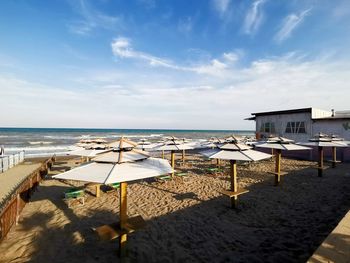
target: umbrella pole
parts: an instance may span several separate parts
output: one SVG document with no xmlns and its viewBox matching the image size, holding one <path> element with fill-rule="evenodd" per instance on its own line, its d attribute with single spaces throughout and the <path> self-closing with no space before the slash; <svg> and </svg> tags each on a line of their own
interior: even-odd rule
<svg viewBox="0 0 350 263">
<path fill-rule="evenodd" d="M 162 159 L 166 158 L 164 156 L 164 150 L 162 150 Z"/>
<path fill-rule="evenodd" d="M 335 168 L 336 166 L 336 160 L 337 162 L 336 158 L 337 160 L 336 155 L 336 147 L 332 147 L 332 154 L 333 152 L 332 156 L 333 156 L 332 168 Z"/>
<path fill-rule="evenodd" d="M 217 161 L 216 166 L 217 164 L 217 168 L 220 168 L 220 159 L 216 159 Z"/>
<path fill-rule="evenodd" d="M 318 147 L 319 156 L 318 169 L 318 176 L 321 177 L 322 177 L 323 173 L 324 166 L 323 165 L 323 147 Z"/>
<path fill-rule="evenodd" d="M 185 150 L 182 150 L 182 162 L 184 166 L 185 163 Z"/>
<path fill-rule="evenodd" d="M 120 229 L 124 232 L 126 223 L 127 223 L 127 184 L 126 182 L 122 182 L 120 188 Z M 122 233 L 119 237 L 119 255 L 122 259 L 126 256 L 127 252 L 127 233 Z"/>
<path fill-rule="evenodd" d="M 237 186 L 237 177 L 236 160 L 230 160 L 230 173 L 231 187 L 231 191 L 236 192 L 237 192 L 238 187 Z M 235 196 L 231 197 L 231 208 L 235 208 L 237 207 L 238 197 L 236 194 Z"/>
<path fill-rule="evenodd" d="M 173 151 L 171 151 L 171 165 L 173 169 L 174 170 L 175 168 L 175 152 Z M 172 172 L 172 177 L 174 177 L 174 171 Z"/>
<path fill-rule="evenodd" d="M 281 164 L 281 151 L 282 150 L 278 149 L 276 151 L 275 170 L 275 186 L 279 186 L 278 185 L 280 182 Z"/>
</svg>

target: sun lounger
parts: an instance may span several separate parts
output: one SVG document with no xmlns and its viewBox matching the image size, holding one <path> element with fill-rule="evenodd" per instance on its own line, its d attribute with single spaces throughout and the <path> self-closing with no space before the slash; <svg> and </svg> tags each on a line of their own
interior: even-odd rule
<svg viewBox="0 0 350 263">
<path fill-rule="evenodd" d="M 111 192 L 120 188 L 120 183 L 115 183 L 108 185 L 108 189 L 106 191 L 107 193 Z"/>
<path fill-rule="evenodd" d="M 85 196 L 84 191 L 83 189 L 71 188 L 64 192 L 64 200 L 67 201 L 68 205 L 68 207 L 71 207 L 71 203 L 75 201 L 75 200 L 79 202 L 82 205 L 84 205 L 85 201 Z"/>
<path fill-rule="evenodd" d="M 158 179 L 162 180 L 163 181 L 170 180 L 173 178 L 169 175 L 166 175 L 158 177 Z"/>
</svg>

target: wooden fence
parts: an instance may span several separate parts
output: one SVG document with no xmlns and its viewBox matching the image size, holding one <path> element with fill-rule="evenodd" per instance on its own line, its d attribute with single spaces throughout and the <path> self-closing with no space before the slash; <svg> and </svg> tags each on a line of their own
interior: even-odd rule
<svg viewBox="0 0 350 263">
<path fill-rule="evenodd" d="M 3 156 L 0 156 L 0 173 L 4 172 L 9 169 L 18 164 L 24 161 L 25 153 L 26 152 L 22 151 L 15 154 Z"/>
<path fill-rule="evenodd" d="M 26 204 L 30 199 L 31 195 L 39 184 L 40 182 L 45 176 L 55 160 L 55 155 L 42 163 L 42 165 L 28 176 L 13 192 L 8 199 L 3 207 L 0 212 L 0 241 L 4 239 L 10 230 L 13 225 L 18 223 L 19 216 L 21 212 Z"/>
</svg>

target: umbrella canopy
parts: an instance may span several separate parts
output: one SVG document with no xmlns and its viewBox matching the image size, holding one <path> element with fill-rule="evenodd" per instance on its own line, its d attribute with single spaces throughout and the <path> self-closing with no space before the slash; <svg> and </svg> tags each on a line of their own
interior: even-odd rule
<svg viewBox="0 0 350 263">
<path fill-rule="evenodd" d="M 259 142 L 255 144 L 256 147 L 265 148 L 267 148 L 279 150 L 288 150 L 286 151 L 293 150 L 310 150 L 311 148 L 295 144 L 294 141 L 286 138 L 280 137 L 271 137 L 273 138 L 269 138 L 265 141 Z"/>
<path fill-rule="evenodd" d="M 126 151 L 127 150 L 122 151 L 118 150 L 111 150 L 109 151 L 101 154 L 92 159 L 92 161 L 98 162 L 109 163 L 124 163 L 138 161 L 146 159 L 150 157 L 148 153 L 136 150 L 132 150 Z"/>
<path fill-rule="evenodd" d="M 84 146 L 82 146 L 86 149 L 96 149 L 103 150 L 107 148 L 107 145 L 100 143 L 90 143 L 92 144 L 87 144 Z"/>
<path fill-rule="evenodd" d="M 139 161 L 135 162 L 121 163 L 107 163 L 93 162 L 87 164 L 57 175 L 53 176 L 56 179 L 62 179 L 73 180 L 103 184 L 108 184 L 125 182 L 138 180 L 157 176 L 173 172 L 172 169 L 167 160 L 156 158 L 150 158 Z"/>
<path fill-rule="evenodd" d="M 118 149 L 116 150 L 124 149 L 133 148 L 137 146 L 137 143 L 130 141 L 122 137 L 120 140 L 113 142 L 112 142 L 107 145 L 111 148 Z"/>
<path fill-rule="evenodd" d="M 201 153 L 209 158 L 214 159 L 232 160 L 245 161 L 257 161 L 269 158 L 272 157 L 270 156 L 272 155 L 253 150 L 248 146 L 244 144 L 238 143 L 228 143 L 221 146 L 219 148 L 213 149 L 206 151 L 201 152 Z"/>
<path fill-rule="evenodd" d="M 99 150 L 91 149 L 87 149 L 81 148 L 83 149 L 79 149 L 67 152 L 68 155 L 80 156 L 85 157 L 94 157 L 98 155 L 99 154 L 106 152 L 106 150 Z"/>
</svg>

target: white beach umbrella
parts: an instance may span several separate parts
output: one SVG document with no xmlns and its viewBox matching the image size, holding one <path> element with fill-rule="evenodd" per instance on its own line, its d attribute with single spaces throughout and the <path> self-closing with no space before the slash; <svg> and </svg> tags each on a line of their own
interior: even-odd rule
<svg viewBox="0 0 350 263">
<path fill-rule="evenodd" d="M 180 142 L 182 141 L 174 137 L 172 137 L 172 139 L 166 141 L 161 144 L 153 149 L 153 150 L 158 151 L 162 151 L 162 158 L 164 158 L 164 151 L 171 151 L 171 165 L 174 170 L 175 166 L 175 152 L 178 151 L 182 151 L 182 158 L 183 164 L 185 161 L 185 152 L 183 151 L 187 150 L 194 149 L 194 147 L 188 144 L 184 143 Z M 172 173 L 172 176 L 174 176 L 174 173 Z"/>
<path fill-rule="evenodd" d="M 121 183 L 120 192 L 120 222 L 116 225 L 108 225 L 97 228 L 97 232 L 101 235 L 106 236 L 106 232 L 111 233 L 112 237 L 119 237 L 119 244 L 121 257 L 125 256 L 126 252 L 126 248 L 127 234 L 133 232 L 137 226 L 132 222 L 143 222 L 142 217 L 132 218 L 128 219 L 127 212 L 127 182 L 153 177 L 173 172 L 173 170 L 167 161 L 159 158 L 148 158 L 147 154 L 132 149 L 124 146 L 124 141 L 123 137 L 119 142 L 115 142 L 118 148 L 103 154 L 94 159 L 93 162 L 73 169 L 64 173 L 53 176 L 56 179 L 64 179 L 73 180 L 103 184 Z M 136 144 L 125 140 L 127 146 Z"/>
<path fill-rule="evenodd" d="M 77 156 L 85 157 L 87 158 L 91 158 L 97 156 L 97 155 L 105 152 L 108 150 L 100 150 L 90 149 L 80 148 L 82 149 L 78 149 L 71 151 L 67 152 L 68 155 Z"/>
<path fill-rule="evenodd" d="M 108 146 L 108 147 L 116 149 L 131 149 L 137 146 L 137 143 L 126 139 L 122 137 L 121 139 L 107 144 Z"/>
<path fill-rule="evenodd" d="M 276 158 L 275 163 L 275 172 L 272 173 L 275 175 L 275 186 L 277 186 L 280 182 L 280 176 L 286 174 L 286 173 L 281 171 L 281 159 L 282 153 L 281 155 L 282 150 L 290 151 L 301 150 L 311 150 L 311 148 L 295 144 L 294 141 L 287 138 L 279 137 L 271 137 L 273 138 L 269 138 L 265 141 L 255 144 L 256 147 L 264 148 L 268 148 L 276 150 L 275 154 Z"/>
<path fill-rule="evenodd" d="M 318 163 L 318 176 L 322 178 L 324 167 L 324 163 L 323 165 L 324 159 L 323 157 L 324 153 L 323 148 L 326 147 L 331 147 L 332 149 L 332 167 L 335 168 L 337 162 L 336 157 L 336 148 L 339 147 L 348 147 L 347 142 L 343 141 L 338 137 L 333 135 L 333 137 L 322 133 L 318 133 L 320 134 L 316 134 L 313 138 L 309 139 L 309 142 L 302 142 L 297 144 L 299 144 L 307 146 L 313 146 L 318 147 L 319 158 Z"/>
<path fill-rule="evenodd" d="M 229 191 L 225 190 L 222 193 L 229 196 L 231 200 L 231 207 L 234 208 L 237 206 L 238 196 L 239 195 L 249 192 L 245 189 L 239 189 L 237 182 L 237 168 L 236 170 L 237 161 L 257 161 L 270 158 L 271 155 L 257 151 L 251 150 L 249 146 L 236 142 L 232 143 L 228 143 L 223 145 L 218 148 L 202 152 L 201 153 L 209 158 L 214 159 L 222 159 L 230 161 L 230 179 L 231 187 Z"/>
</svg>

